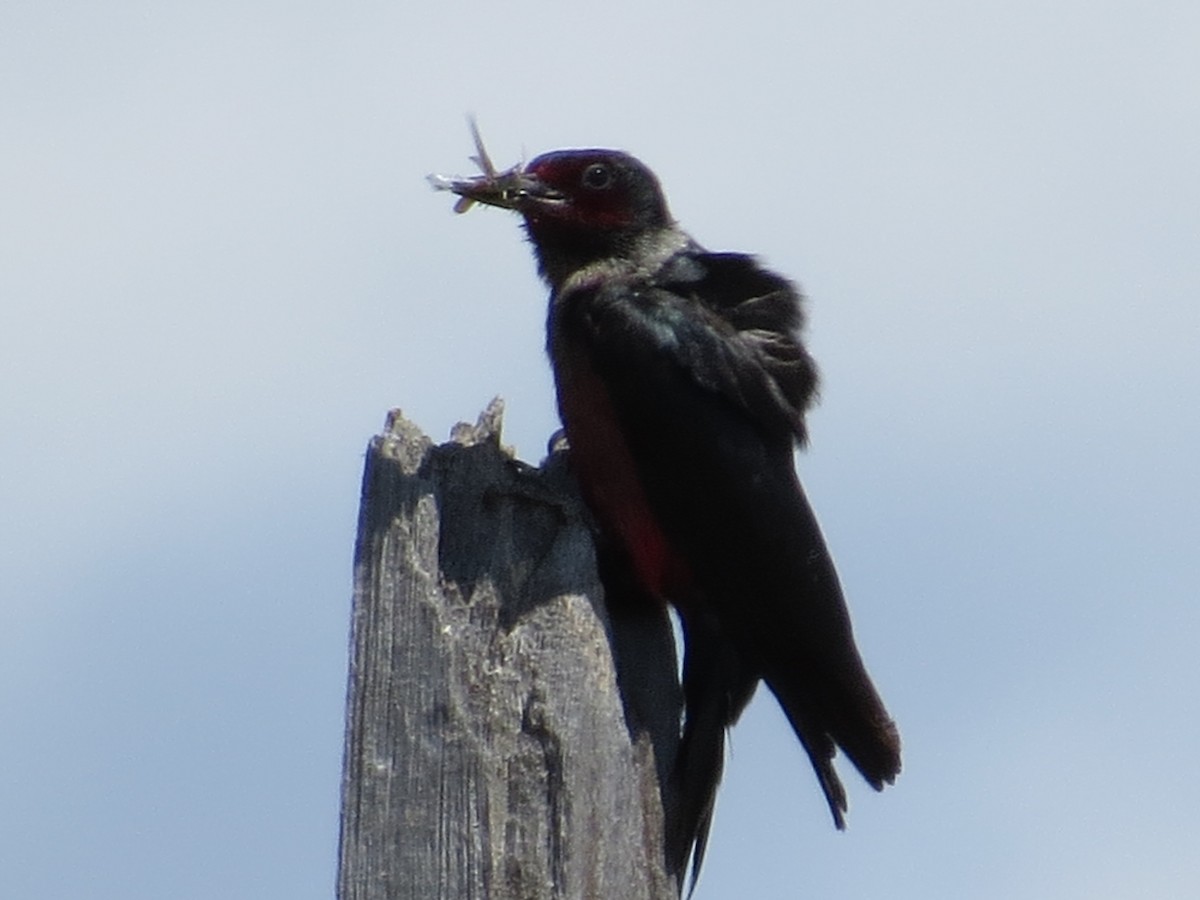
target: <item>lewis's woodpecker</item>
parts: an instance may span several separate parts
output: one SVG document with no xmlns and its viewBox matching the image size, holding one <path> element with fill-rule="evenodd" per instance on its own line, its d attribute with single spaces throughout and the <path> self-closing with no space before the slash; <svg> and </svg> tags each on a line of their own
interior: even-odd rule
<svg viewBox="0 0 1200 900">
<path fill-rule="evenodd" d="M 817 371 L 798 334 L 804 319 L 798 289 L 745 254 L 707 252 L 675 224 L 655 174 L 629 154 L 600 148 L 553 151 L 506 171 L 497 173 L 477 139 L 481 177 L 434 182 L 460 195 L 459 211 L 475 202 L 512 209 L 522 216 L 541 274 L 550 289 L 547 342 L 574 473 L 606 539 L 624 559 L 644 592 L 676 608 L 685 638 L 683 677 L 685 720 L 673 777 L 677 807 L 669 816 L 668 863 L 681 877 L 690 857 L 694 879 L 704 852 L 723 763 L 725 730 L 736 721 L 761 679 L 773 691 L 809 757 L 838 829 L 844 827 L 847 797 L 831 761 L 838 747 L 876 790 L 893 781 L 900 768 L 900 738 L 857 653 L 842 590 L 826 544 L 794 469 L 793 450 L 806 441 L 805 415 L 817 390 Z"/>
</svg>

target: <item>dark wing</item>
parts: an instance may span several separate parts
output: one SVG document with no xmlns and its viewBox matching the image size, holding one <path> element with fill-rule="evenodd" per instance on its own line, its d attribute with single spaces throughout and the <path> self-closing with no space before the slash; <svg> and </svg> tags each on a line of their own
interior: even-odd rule
<svg viewBox="0 0 1200 900">
<path fill-rule="evenodd" d="M 765 275 L 761 282 L 778 289 L 737 302 L 727 293 L 698 294 L 706 283 L 703 277 L 661 285 L 611 283 L 557 299 L 559 333 L 586 348 L 610 397 L 652 509 L 673 547 L 689 562 L 698 588 L 696 597 L 678 599 L 684 619 L 718 632 L 731 643 L 739 659 L 720 665 L 737 673 L 714 717 L 732 722 L 749 695 L 744 686 L 746 672 L 760 674 L 777 696 L 811 760 L 838 827 L 847 801 L 831 760 L 838 745 L 875 788 L 891 781 L 899 769 L 899 738 L 858 656 L 836 571 L 793 466 L 794 441 L 803 431 L 803 407 L 816 380 L 797 341 L 788 350 L 779 309 L 785 299 L 796 309 L 797 296 L 783 280 Z M 709 728 L 698 739 L 698 755 L 712 771 L 696 780 L 710 795 L 693 827 L 701 852 L 720 764 Z M 734 324 L 754 321 L 765 327 L 741 330 Z"/>
<path fill-rule="evenodd" d="M 804 415 L 815 399 L 818 385 L 817 367 L 800 340 L 799 333 L 804 323 L 801 294 L 790 281 L 761 267 L 751 255 L 730 253 L 698 253 L 678 256 L 665 266 L 655 281 L 656 285 L 673 294 L 690 299 L 710 317 L 710 325 L 731 345 L 727 352 L 753 359 L 771 383 L 772 391 L 801 443 L 806 439 Z"/>
</svg>

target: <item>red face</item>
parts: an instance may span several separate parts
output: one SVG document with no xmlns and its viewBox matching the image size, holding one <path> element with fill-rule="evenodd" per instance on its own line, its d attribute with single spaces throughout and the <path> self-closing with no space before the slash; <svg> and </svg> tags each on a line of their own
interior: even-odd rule
<svg viewBox="0 0 1200 900">
<path fill-rule="evenodd" d="M 664 199 L 655 176 L 643 165 L 627 154 L 608 150 L 565 150 L 544 154 L 531 161 L 523 170 L 525 186 L 515 205 L 531 224 L 551 226 L 555 223 L 570 227 L 603 231 L 623 230 L 666 225 L 669 220 Z"/>
</svg>

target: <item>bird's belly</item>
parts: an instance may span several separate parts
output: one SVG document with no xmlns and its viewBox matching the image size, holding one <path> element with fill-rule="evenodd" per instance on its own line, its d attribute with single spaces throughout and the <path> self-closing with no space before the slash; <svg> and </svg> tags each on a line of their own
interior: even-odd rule
<svg viewBox="0 0 1200 900">
<path fill-rule="evenodd" d="M 560 410 L 570 445 L 570 458 L 584 497 L 606 533 L 618 540 L 629 556 L 640 584 L 658 598 L 678 604 L 691 580 L 686 562 L 672 547 L 649 503 L 631 451 L 603 382 L 586 362 L 577 359 L 568 367 L 556 366 Z"/>
</svg>

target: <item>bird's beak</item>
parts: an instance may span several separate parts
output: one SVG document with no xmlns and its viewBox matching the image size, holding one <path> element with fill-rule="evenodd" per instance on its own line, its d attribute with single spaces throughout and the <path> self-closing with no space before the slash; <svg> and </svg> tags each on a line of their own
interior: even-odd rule
<svg viewBox="0 0 1200 900">
<path fill-rule="evenodd" d="M 457 178 L 430 174 L 427 179 L 435 189 L 450 191 L 460 196 L 453 210 L 459 213 L 467 211 L 474 203 L 478 203 L 527 213 L 537 206 L 556 205 L 566 200 L 560 193 L 550 188 L 527 171 L 524 162 L 504 171 L 497 171 L 485 147 L 475 119 L 468 116 L 468 122 L 477 153 L 470 158 L 481 169 L 483 174 L 468 178 Z"/>
<path fill-rule="evenodd" d="M 517 201 L 524 187 L 524 181 L 519 166 L 506 171 L 490 173 L 468 178 L 448 178 L 444 176 L 430 175 L 429 180 L 435 189 L 452 191 L 461 198 L 455 209 L 459 212 L 465 212 L 474 202 L 509 209 L 517 209 Z"/>
<path fill-rule="evenodd" d="M 536 203 L 552 203 L 559 199 L 558 195 L 519 165 L 501 172 L 487 173 L 469 178 L 454 178 L 436 175 L 429 175 L 430 184 L 436 189 L 449 191 L 458 195 L 460 199 L 454 208 L 456 212 L 464 212 L 475 203 L 521 211 Z"/>
</svg>

